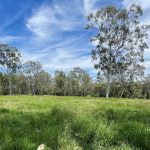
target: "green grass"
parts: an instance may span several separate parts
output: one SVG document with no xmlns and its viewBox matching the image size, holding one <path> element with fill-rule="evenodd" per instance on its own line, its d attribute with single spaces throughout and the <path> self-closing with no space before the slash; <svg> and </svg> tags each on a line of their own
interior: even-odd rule
<svg viewBox="0 0 150 150">
<path fill-rule="evenodd" d="M 39 145 L 43 143 L 46 147 L 47 150 L 142 150 L 150 150 L 150 101 L 146 100 L 113 99 L 96 98 L 86 97 L 65 97 L 43 96 L 0 96 L 0 150 L 36 150 Z"/>
</svg>

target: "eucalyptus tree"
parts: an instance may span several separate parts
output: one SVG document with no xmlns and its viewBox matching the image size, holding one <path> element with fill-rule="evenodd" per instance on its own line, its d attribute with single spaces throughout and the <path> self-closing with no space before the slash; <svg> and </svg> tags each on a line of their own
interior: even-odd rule
<svg viewBox="0 0 150 150">
<path fill-rule="evenodd" d="M 42 71 L 38 73 L 35 79 L 36 83 L 36 88 L 38 92 L 38 94 L 43 95 L 47 94 L 47 95 L 51 93 L 52 93 L 52 89 L 51 88 L 52 82 L 51 75 L 50 74 L 43 70 Z"/>
<path fill-rule="evenodd" d="M 68 90 L 67 94 L 70 96 L 77 95 L 79 95 L 79 79 L 75 71 L 74 70 L 74 69 L 70 71 L 67 76 L 67 92 Z"/>
<path fill-rule="evenodd" d="M 75 67 L 68 73 L 66 82 L 67 86 L 66 87 L 67 91 L 67 95 L 78 95 L 83 96 L 88 95 L 88 94 L 90 90 L 91 83 L 91 79 L 88 73 L 83 69 L 79 67 Z"/>
<path fill-rule="evenodd" d="M 65 95 L 65 88 L 66 76 L 64 72 L 62 71 L 57 70 L 55 71 L 54 82 L 54 92 L 56 95 L 60 95 L 61 96 Z"/>
<path fill-rule="evenodd" d="M 95 68 L 99 70 L 99 72 L 103 73 L 107 80 L 106 95 L 106 97 L 109 97 L 110 90 L 110 86 L 112 78 L 119 72 L 119 71 L 121 67 L 122 71 L 128 70 L 131 66 L 143 61 L 144 60 L 143 55 L 145 49 L 148 48 L 147 44 L 145 41 L 146 38 L 148 38 L 148 30 L 150 27 L 149 25 L 142 25 L 140 22 L 140 18 L 142 15 L 142 9 L 140 6 L 136 5 L 131 5 L 130 8 L 126 9 L 117 8 L 114 6 L 107 6 L 96 11 L 97 12 L 91 13 L 89 14 L 88 19 L 87 29 L 93 29 L 93 30 L 98 33 L 90 40 L 97 46 L 92 50 L 92 58 L 95 63 Z"/>
<path fill-rule="evenodd" d="M 76 75 L 78 79 L 79 85 L 80 95 L 84 96 L 88 95 L 88 93 L 90 89 L 91 79 L 88 73 L 83 69 L 79 67 L 75 67 L 73 70 Z"/>
<path fill-rule="evenodd" d="M 17 72 L 15 71 L 21 67 L 21 63 L 20 58 L 21 60 L 21 55 L 17 48 L 15 47 L 10 46 L 7 44 L 0 44 L 0 65 L 2 65 L 6 70 L 8 76 L 9 86 L 9 93 L 11 96 L 12 92 L 12 83 L 11 78 L 13 73 L 15 73 Z"/>
<path fill-rule="evenodd" d="M 39 73 L 42 72 L 42 64 L 40 62 L 36 61 L 28 61 L 24 63 L 23 66 L 23 71 L 28 80 L 29 84 L 29 88 L 32 94 L 35 95 L 36 93 L 36 83 L 37 85 L 36 80 L 36 78 Z"/>
<path fill-rule="evenodd" d="M 16 81 L 15 85 L 16 83 L 17 93 L 17 94 L 21 94 L 19 95 L 24 94 L 28 94 L 28 81 L 25 75 L 21 72 L 22 73 L 18 73 L 16 76 L 17 83 Z"/>
</svg>

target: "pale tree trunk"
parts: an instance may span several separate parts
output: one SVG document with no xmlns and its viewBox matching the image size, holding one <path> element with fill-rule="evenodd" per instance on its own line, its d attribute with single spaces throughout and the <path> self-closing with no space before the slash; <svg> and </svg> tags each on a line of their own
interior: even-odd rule
<svg viewBox="0 0 150 150">
<path fill-rule="evenodd" d="M 32 90 L 31 88 L 32 92 L 32 95 L 36 95 L 35 92 L 35 83 L 34 79 L 31 79 L 31 86 Z"/>
<path fill-rule="evenodd" d="M 30 92 L 33 96 L 34 94 L 34 87 L 33 82 L 34 81 L 30 80 Z"/>
<path fill-rule="evenodd" d="M 35 94 L 35 88 L 33 83 L 32 85 L 32 92 L 34 96 Z"/>
<path fill-rule="evenodd" d="M 123 89 L 120 96 L 121 99 L 123 97 L 124 91 Z"/>
<path fill-rule="evenodd" d="M 9 74 L 9 95 L 12 95 L 12 85 L 11 78 L 11 74 Z"/>
<path fill-rule="evenodd" d="M 69 96 L 72 96 L 72 83 L 69 79 Z"/>
<path fill-rule="evenodd" d="M 8 87 L 9 91 L 9 95 L 12 95 L 12 86 L 11 77 L 11 73 L 10 69 L 7 69 L 8 79 L 8 83 L 9 83 Z"/>
<path fill-rule="evenodd" d="M 85 96 L 85 87 L 83 86 L 84 87 L 83 90 L 83 96 Z"/>
<path fill-rule="evenodd" d="M 144 95 L 144 99 L 148 98 L 147 97 L 147 92 L 145 90 Z"/>
<path fill-rule="evenodd" d="M 121 91 L 120 98 L 122 98 L 125 91 L 123 84 L 121 86 L 122 90 Z"/>
<path fill-rule="evenodd" d="M 107 79 L 107 83 L 106 92 L 106 98 L 109 98 L 110 90 L 110 74 Z"/>
</svg>

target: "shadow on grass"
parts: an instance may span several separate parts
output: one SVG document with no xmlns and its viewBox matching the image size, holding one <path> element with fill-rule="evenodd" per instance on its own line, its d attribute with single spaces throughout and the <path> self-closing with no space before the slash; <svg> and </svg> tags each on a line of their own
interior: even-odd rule
<svg viewBox="0 0 150 150">
<path fill-rule="evenodd" d="M 9 113 L 10 111 L 9 110 L 5 108 L 1 108 L 0 111 L 0 113 Z"/>
<path fill-rule="evenodd" d="M 94 110 L 93 113 L 93 117 L 98 119 L 98 118 L 107 120 L 109 122 L 123 122 L 124 120 L 131 121 L 135 121 L 143 123 L 146 125 L 150 125 L 150 111 L 142 110 L 144 111 L 139 110 L 125 109 L 119 109 L 107 108 L 107 109 L 105 108 L 104 110 L 98 109 Z"/>
</svg>

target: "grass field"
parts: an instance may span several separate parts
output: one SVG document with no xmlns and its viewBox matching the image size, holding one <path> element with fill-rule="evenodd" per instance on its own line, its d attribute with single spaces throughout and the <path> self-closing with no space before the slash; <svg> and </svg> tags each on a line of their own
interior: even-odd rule
<svg viewBox="0 0 150 150">
<path fill-rule="evenodd" d="M 146 150 L 150 150 L 150 100 L 140 100 L 118 99 L 109 99 L 85 97 L 65 97 L 43 96 L 0 96 L 0 150 L 36 150 L 40 144 L 44 144 L 47 150 L 136 150 L 141 149 Z"/>
</svg>

